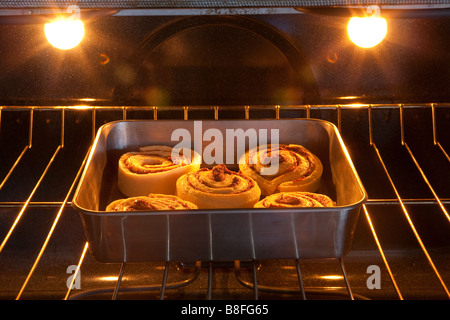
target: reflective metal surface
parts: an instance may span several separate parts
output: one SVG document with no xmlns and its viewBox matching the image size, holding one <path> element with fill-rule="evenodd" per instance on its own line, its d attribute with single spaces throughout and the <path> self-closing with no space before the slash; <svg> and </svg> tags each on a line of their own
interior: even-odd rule
<svg viewBox="0 0 450 320">
<path fill-rule="evenodd" d="M 72 203 L 80 212 L 92 253 L 100 260 L 106 262 L 151 261 L 177 261 L 294 258 L 323 258 L 340 257 L 349 252 L 359 211 L 367 196 L 336 128 L 333 124 L 324 121 L 299 119 L 281 120 L 275 121 L 270 120 L 178 121 L 163 120 L 157 121 L 130 121 L 109 123 L 100 129 Z M 163 145 L 176 146 L 171 134 L 178 129 L 186 129 L 192 142 L 191 149 L 200 140 L 204 139 L 203 132 L 216 130 L 224 137 L 229 137 L 227 130 L 234 132 L 241 130 L 246 134 L 264 129 L 270 132 L 275 129 L 281 143 L 302 145 L 320 158 L 324 166 L 321 188 L 318 192 L 329 195 L 338 205 L 333 208 L 266 209 L 240 209 L 192 210 L 188 212 L 104 213 L 106 205 L 113 201 L 124 197 L 117 189 L 117 166 L 119 157 L 125 152 L 149 145 Z M 239 157 L 238 142 L 225 140 L 216 152 L 223 153 L 222 164 L 228 157 L 227 152 L 232 152 L 235 159 L 228 164 L 230 169 L 236 169 Z M 203 155 L 208 145 L 208 140 L 202 142 L 202 150 L 196 151 Z"/>
</svg>

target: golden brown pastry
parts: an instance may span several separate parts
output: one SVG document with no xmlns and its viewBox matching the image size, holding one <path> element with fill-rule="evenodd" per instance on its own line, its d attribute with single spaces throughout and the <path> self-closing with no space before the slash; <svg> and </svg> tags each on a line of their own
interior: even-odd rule
<svg viewBox="0 0 450 320">
<path fill-rule="evenodd" d="M 199 209 L 214 208 L 249 208 L 253 207 L 255 203 L 259 201 L 261 192 L 260 189 L 254 180 L 244 175 L 232 171 L 226 168 L 225 164 L 219 164 L 211 169 L 203 168 L 195 172 L 186 174 L 179 178 L 177 182 L 177 196 L 183 199 L 191 202 L 197 205 Z"/>
<path fill-rule="evenodd" d="M 262 195 L 266 196 L 278 192 L 290 192 L 294 191 L 315 192 L 319 189 L 323 170 L 323 165 L 318 157 L 302 146 L 293 144 L 285 145 L 281 144 L 279 145 L 268 145 L 253 149 L 246 152 L 239 161 L 239 168 L 242 173 L 254 179 L 258 184 L 261 189 Z"/>
<path fill-rule="evenodd" d="M 112 202 L 107 206 L 106 211 L 138 211 L 161 210 L 178 210 L 197 209 L 196 205 L 187 201 L 181 199 L 173 195 L 155 194 L 150 194 L 149 196 L 145 196 L 131 197 L 129 198 L 116 200 Z"/>
<path fill-rule="evenodd" d="M 184 174 L 198 170 L 201 164 L 201 158 L 199 154 L 190 150 L 191 154 L 184 156 L 182 155 L 173 159 L 172 154 L 173 148 L 168 146 L 149 146 L 140 148 L 138 152 L 129 152 L 122 155 L 119 160 L 118 169 L 118 188 L 125 196 L 130 197 L 147 195 L 151 193 L 168 194 L 175 195 L 176 184 L 176 180 Z"/>
<path fill-rule="evenodd" d="M 257 208 L 285 208 L 308 207 L 332 207 L 336 204 L 328 196 L 321 194 L 306 192 L 283 192 L 281 193 L 276 193 L 268 196 L 257 203 L 254 207 Z"/>
</svg>

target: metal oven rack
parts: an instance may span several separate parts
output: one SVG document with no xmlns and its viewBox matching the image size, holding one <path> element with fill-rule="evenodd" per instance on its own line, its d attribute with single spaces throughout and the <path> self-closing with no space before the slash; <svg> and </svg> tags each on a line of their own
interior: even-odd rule
<svg viewBox="0 0 450 320">
<path fill-rule="evenodd" d="M 449 240 L 450 218 L 447 207 L 450 200 L 449 187 L 448 123 L 450 119 L 450 104 L 426 104 L 329 105 L 311 106 L 166 107 L 98 106 L 3 106 L 0 110 L 0 149 L 2 154 L 0 184 L 0 292 L 3 299 L 86 299 L 91 298 L 114 299 L 143 297 L 147 299 L 362 299 L 368 298 L 409 299 L 419 298 L 450 299 Z M 77 215 L 70 206 L 71 198 L 85 163 L 89 147 L 100 125 L 113 120 L 143 118 L 155 120 L 174 117 L 179 119 L 268 118 L 276 119 L 302 117 L 320 118 L 334 122 L 340 131 L 369 194 L 369 199 L 362 209 L 352 252 L 347 257 L 321 261 L 234 261 L 229 263 L 213 261 L 124 264 L 101 264 L 90 257 L 87 243 L 83 238 L 81 225 Z M 411 188 L 409 178 L 422 186 Z M 403 180 L 402 171 L 406 171 L 407 181 Z"/>
</svg>

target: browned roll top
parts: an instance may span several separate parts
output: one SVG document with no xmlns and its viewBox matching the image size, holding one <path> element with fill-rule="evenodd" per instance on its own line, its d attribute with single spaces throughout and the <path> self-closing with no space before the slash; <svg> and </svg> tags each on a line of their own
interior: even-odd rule
<svg viewBox="0 0 450 320">
<path fill-rule="evenodd" d="M 170 195 L 156 194 L 152 194 L 148 196 L 129 197 L 129 198 L 116 200 L 107 206 L 106 211 L 138 211 L 161 210 L 176 210 L 193 209 L 197 209 L 197 206 L 187 201 L 181 199 L 175 196 Z"/>
<path fill-rule="evenodd" d="M 316 192 L 319 188 L 323 170 L 323 166 L 319 158 L 307 149 L 300 145 L 291 144 L 287 145 L 281 144 L 263 146 L 247 151 L 240 161 L 239 168 L 242 173 L 254 179 L 258 184 L 261 189 L 263 195 L 269 195 L 278 192 L 290 192 L 294 191 L 311 192 Z"/>
<path fill-rule="evenodd" d="M 278 169 L 276 173 L 271 175 L 265 175 L 264 178 L 268 180 L 274 179 L 289 172 L 296 170 L 301 166 L 301 176 L 296 179 L 298 180 L 303 179 L 309 176 L 314 170 L 316 163 L 314 156 L 305 148 L 299 145 L 281 145 L 277 146 L 273 146 L 263 151 L 267 154 L 263 155 L 265 159 L 270 159 L 270 163 L 261 161 L 259 154 L 259 152 L 250 153 L 249 158 L 253 157 L 255 161 L 249 161 L 248 165 L 251 170 L 259 174 L 266 168 L 276 162 L 278 165 Z"/>
<path fill-rule="evenodd" d="M 203 168 L 195 172 L 186 174 L 181 177 L 177 180 L 177 195 L 181 198 L 189 201 L 197 205 L 199 209 L 214 208 L 252 208 L 256 202 L 259 201 L 261 192 L 259 187 L 253 179 L 242 174 L 230 170 L 223 164 L 219 164 L 211 169 Z"/>
<path fill-rule="evenodd" d="M 179 167 L 190 165 L 194 161 L 195 154 L 192 152 L 189 158 L 185 158 L 182 156 L 178 159 L 172 159 L 172 148 L 167 146 L 147 146 L 149 147 L 144 147 L 138 152 L 129 152 L 123 155 L 120 160 L 123 166 L 130 172 L 136 174 L 145 174 L 169 171 Z M 193 161 L 188 161 L 187 159 L 192 159 Z"/>
<path fill-rule="evenodd" d="M 184 174 L 199 169 L 201 164 L 201 158 L 199 154 L 191 150 L 187 150 L 188 154 L 184 153 L 183 149 L 179 150 L 168 146 L 153 145 L 139 148 L 139 151 L 125 153 L 120 157 L 118 165 L 118 179 L 117 181 L 119 189 L 125 196 L 129 197 L 144 196 L 150 194 L 168 194 L 175 195 L 175 191 L 176 180 Z"/>
<path fill-rule="evenodd" d="M 230 170 L 223 164 L 219 164 L 211 169 L 203 168 L 187 176 L 187 181 L 189 186 L 194 189 L 205 192 L 220 193 L 228 194 L 232 193 L 235 194 L 245 192 L 255 187 L 255 181 L 239 173 Z"/>
<path fill-rule="evenodd" d="M 258 202 L 255 206 L 257 208 L 282 208 L 305 207 L 332 207 L 336 204 L 327 196 L 322 194 L 306 192 L 284 192 L 270 195 Z"/>
</svg>

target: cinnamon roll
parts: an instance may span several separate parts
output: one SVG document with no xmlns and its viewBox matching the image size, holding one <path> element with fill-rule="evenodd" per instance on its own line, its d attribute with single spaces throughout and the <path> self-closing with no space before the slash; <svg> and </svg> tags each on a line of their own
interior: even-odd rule
<svg viewBox="0 0 450 320">
<path fill-rule="evenodd" d="M 281 193 L 276 193 L 268 196 L 263 199 L 254 205 L 255 208 L 285 208 L 308 207 L 332 207 L 336 204 L 327 196 L 322 194 L 306 192 L 283 192 Z"/>
<path fill-rule="evenodd" d="M 112 202 L 106 207 L 106 211 L 138 211 L 161 210 L 180 210 L 197 209 L 197 206 L 187 201 L 181 199 L 173 195 L 155 194 L 150 194 L 149 196 L 145 196 L 131 197 L 129 198 L 116 200 Z"/>
<path fill-rule="evenodd" d="M 125 196 L 130 197 L 146 195 L 151 193 L 168 194 L 175 195 L 176 187 L 176 180 L 184 174 L 198 170 L 201 164 L 201 158 L 199 154 L 189 149 L 189 154 L 181 154 L 182 150 L 177 150 L 167 146 L 148 146 L 140 148 L 138 152 L 129 152 L 122 155 L 119 160 L 118 169 L 118 188 Z"/>
<path fill-rule="evenodd" d="M 261 189 L 262 195 L 266 196 L 278 192 L 290 192 L 295 191 L 314 192 L 319 189 L 323 170 L 323 166 L 319 158 L 307 149 L 300 145 L 291 144 L 287 145 L 279 144 L 281 145 L 269 145 L 255 148 L 246 152 L 241 158 L 239 162 L 240 171 L 244 174 L 254 179 L 258 184 Z"/>
<path fill-rule="evenodd" d="M 253 207 L 255 203 L 259 201 L 261 192 L 257 184 L 253 179 L 242 174 L 230 170 L 223 164 L 219 164 L 211 169 L 203 168 L 195 172 L 186 174 L 179 178 L 176 185 L 177 189 L 177 196 L 183 199 L 191 202 L 197 205 L 199 209 L 214 208 L 249 208 Z"/>
</svg>

